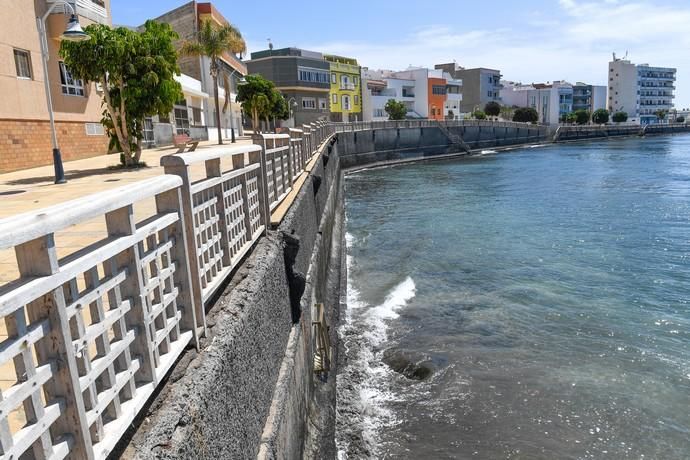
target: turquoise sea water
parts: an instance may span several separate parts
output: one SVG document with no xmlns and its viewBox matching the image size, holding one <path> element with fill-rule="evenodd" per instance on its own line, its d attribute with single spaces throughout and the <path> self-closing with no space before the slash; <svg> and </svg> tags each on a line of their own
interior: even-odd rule
<svg viewBox="0 0 690 460">
<path fill-rule="evenodd" d="M 354 173 L 346 178 L 346 206 L 348 241 L 348 307 L 340 332 L 345 350 L 338 381 L 337 443 L 340 458 L 615 459 L 690 459 L 690 143 L 690 136 L 616 140 L 532 148 L 445 162 L 414 164 Z"/>
</svg>

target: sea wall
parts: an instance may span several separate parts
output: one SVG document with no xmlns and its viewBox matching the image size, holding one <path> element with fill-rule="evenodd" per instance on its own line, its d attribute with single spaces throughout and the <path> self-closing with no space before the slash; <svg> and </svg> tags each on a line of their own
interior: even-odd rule
<svg viewBox="0 0 690 460">
<path fill-rule="evenodd" d="M 348 168 L 376 164 L 443 156 L 465 154 L 466 150 L 462 144 L 453 142 L 439 127 L 418 127 L 384 128 L 338 133 L 338 142 L 342 168 Z M 487 149 L 542 142 L 548 140 L 548 130 L 545 126 L 533 125 L 510 126 L 497 122 L 492 125 L 486 123 L 474 125 L 468 123 L 461 126 L 451 126 L 447 128 L 451 136 L 459 136 L 469 149 Z"/>
<path fill-rule="evenodd" d="M 638 125 L 608 125 L 562 126 L 558 127 L 553 137 L 553 142 L 560 142 L 626 136 L 639 136 L 664 134 L 685 133 L 690 132 L 690 125 L 682 123 L 668 124 L 649 125 L 642 127 Z"/>
<path fill-rule="evenodd" d="M 180 360 L 163 389 L 134 428 L 129 442 L 114 453 L 125 458 L 155 459 L 208 458 L 300 458 L 310 443 L 321 442 L 320 425 L 310 427 L 308 420 L 320 420 L 322 409 L 313 399 L 324 391 L 317 387 L 334 383 L 316 379 L 313 371 L 312 310 L 315 303 L 324 303 L 329 321 L 337 321 L 338 303 L 332 301 L 340 292 L 340 248 L 342 211 L 337 147 L 326 143 L 323 147 L 303 186 L 279 227 L 260 240 L 207 315 L 208 334 L 198 354 L 190 351 Z M 327 391 L 326 413 L 334 407 L 334 395 Z M 337 340 L 334 327 L 330 329 L 332 344 Z"/>
</svg>

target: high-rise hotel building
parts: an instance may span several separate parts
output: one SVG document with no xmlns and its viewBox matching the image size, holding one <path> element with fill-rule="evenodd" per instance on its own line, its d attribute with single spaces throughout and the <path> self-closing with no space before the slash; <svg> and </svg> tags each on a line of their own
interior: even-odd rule
<svg viewBox="0 0 690 460">
<path fill-rule="evenodd" d="M 611 113 L 620 111 L 628 113 L 629 121 L 637 122 L 643 125 L 657 123 L 661 120 L 657 115 L 659 109 L 668 112 L 673 109 L 673 104 L 676 75 L 676 68 L 652 67 L 647 64 L 633 64 L 629 60 L 619 59 L 614 58 L 609 64 L 609 75 L 607 101 L 607 107 Z"/>
</svg>

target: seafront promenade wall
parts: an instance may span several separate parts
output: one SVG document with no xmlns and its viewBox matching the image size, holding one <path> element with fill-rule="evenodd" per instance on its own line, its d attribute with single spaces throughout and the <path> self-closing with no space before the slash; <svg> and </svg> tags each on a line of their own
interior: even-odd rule
<svg viewBox="0 0 690 460">
<path fill-rule="evenodd" d="M 208 338 L 202 352 L 182 364 L 154 402 L 123 453 L 124 458 L 157 459 L 166 458 L 300 458 L 308 451 L 321 451 L 332 437 L 332 417 L 327 415 L 335 408 L 335 370 L 318 375 L 314 372 L 315 334 L 324 327 L 332 347 L 327 360 L 335 362 L 336 327 L 332 327 L 337 321 L 341 273 L 342 207 L 338 148 L 327 137 L 308 166 L 302 185 L 281 222 L 259 241 L 250 257 L 244 262 L 211 310 L 208 319 Z M 323 304 L 323 310 L 316 310 L 316 304 Z"/>
<path fill-rule="evenodd" d="M 648 125 L 643 127 L 638 125 L 603 125 L 599 126 L 595 125 L 575 126 L 559 126 L 556 130 L 553 137 L 553 142 L 561 142 L 583 140 L 602 138 L 609 138 L 627 136 L 639 136 L 684 133 L 690 132 L 690 125 L 683 123 L 666 124 Z"/>
<path fill-rule="evenodd" d="M 0 357 L 3 381 L 16 382 L 2 393 L 0 450 L 9 458 L 116 458 L 255 458 L 264 437 L 265 452 L 302 453 L 315 378 L 310 366 L 316 354 L 331 350 L 322 344 L 335 338 L 327 323 L 339 306 L 326 299 L 328 271 L 313 264 L 330 266 L 331 234 L 337 239 L 338 160 L 331 130 L 325 123 L 315 123 L 285 134 L 257 134 L 254 145 L 206 149 L 162 158 L 165 174 L 46 208 L 0 220 L 0 248 L 15 251 L 17 279 L 0 286 L 0 310 L 7 329 Z M 88 227 L 90 237 L 62 244 Z M 318 349 L 312 344 L 312 330 L 316 333 Z M 337 250 L 333 267 L 340 267 Z"/>
<path fill-rule="evenodd" d="M 437 122 L 389 122 L 336 125 L 342 167 L 347 168 L 395 162 L 468 153 L 472 150 L 499 148 L 544 142 L 549 140 L 548 128 L 544 126 L 522 123 L 466 120 L 445 122 L 441 125 Z"/>
</svg>

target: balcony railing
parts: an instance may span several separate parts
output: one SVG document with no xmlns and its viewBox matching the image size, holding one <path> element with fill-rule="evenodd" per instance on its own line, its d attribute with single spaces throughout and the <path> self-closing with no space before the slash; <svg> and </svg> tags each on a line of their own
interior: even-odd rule
<svg viewBox="0 0 690 460">
<path fill-rule="evenodd" d="M 354 90 L 355 88 L 355 84 L 353 83 L 347 82 L 349 83 L 341 83 L 340 88 L 342 90 Z"/>
<path fill-rule="evenodd" d="M 70 1 L 71 4 L 75 5 L 78 15 L 85 17 L 95 22 L 106 23 L 108 16 L 108 12 L 105 7 L 105 2 L 98 0 L 76 0 L 76 2 Z M 57 6 L 54 12 L 63 12 L 64 14 L 66 8 L 63 6 Z M 56 3 L 56 0 L 47 0 L 48 4 Z"/>
</svg>

